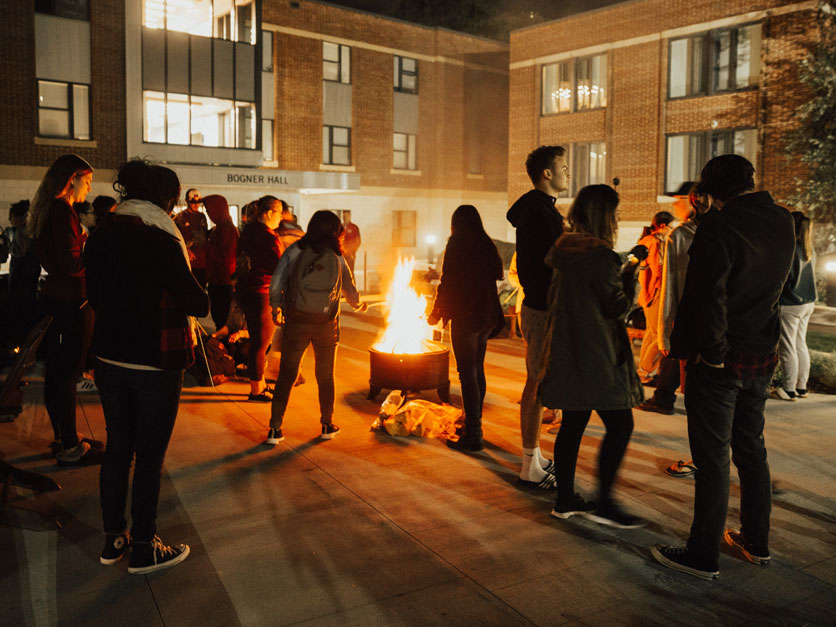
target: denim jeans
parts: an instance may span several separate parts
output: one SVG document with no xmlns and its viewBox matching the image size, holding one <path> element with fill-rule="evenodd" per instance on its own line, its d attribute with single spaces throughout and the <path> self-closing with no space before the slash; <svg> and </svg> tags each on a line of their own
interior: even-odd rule
<svg viewBox="0 0 836 627">
<path fill-rule="evenodd" d="M 599 450 L 598 470 L 599 480 L 599 506 L 606 506 L 611 500 L 611 489 L 628 444 L 634 425 L 632 410 L 596 410 L 605 426 L 606 431 Z M 557 499 L 570 499 L 574 494 L 574 483 L 577 458 L 583 434 L 590 418 L 591 410 L 563 410 L 561 426 L 555 441 L 554 453 Z"/>
<path fill-rule="evenodd" d="M 274 330 L 272 315 L 268 294 L 244 292 L 236 295 L 240 307 L 244 315 L 249 333 L 250 340 L 247 367 L 247 373 L 250 381 L 260 381 L 264 373 L 267 349 L 270 343 Z"/>
<path fill-rule="evenodd" d="M 662 357 L 659 363 L 655 389 L 653 395 L 653 399 L 658 405 L 668 408 L 673 408 L 676 400 L 676 390 L 684 380 L 683 373 L 683 364 L 685 363 L 678 359 L 670 357 Z"/>
<path fill-rule="evenodd" d="M 46 338 L 47 350 L 44 384 L 44 397 L 45 405 L 53 430 L 55 439 L 60 439 L 65 450 L 77 446 L 79 442 L 76 425 L 77 382 L 81 375 L 92 335 L 94 313 L 89 304 L 74 303 L 44 298 L 41 303 L 42 312 L 53 316 L 53 321 L 48 329 Z"/>
<path fill-rule="evenodd" d="M 488 337 L 492 329 L 490 327 L 480 330 L 471 330 L 464 324 L 457 324 L 454 320 L 451 325 L 451 340 L 459 376 L 466 423 L 466 434 L 481 437 L 481 421 L 483 404 L 486 393 L 486 381 L 484 369 L 484 363 Z"/>
<path fill-rule="evenodd" d="M 772 373 L 745 380 L 736 379 L 728 370 L 688 361 L 685 403 L 688 415 L 688 429 L 692 458 L 696 466 L 694 513 L 688 544 L 688 549 L 704 558 L 716 562 L 719 556 L 719 546 L 725 528 L 729 494 L 730 456 L 738 470 L 741 496 L 740 511 L 741 530 L 748 543 L 767 550 L 771 507 L 771 480 L 763 434 L 764 424 L 764 408 Z"/>
<path fill-rule="evenodd" d="M 183 378 L 183 370 L 148 371 L 125 368 L 99 361 L 96 365 L 95 381 L 99 391 L 107 429 L 107 444 L 100 472 L 100 494 L 104 529 L 107 534 L 119 534 L 128 527 L 125 516 L 131 461 L 136 456 L 131 499 L 132 537 L 139 542 L 150 542 L 156 534 L 156 519 L 160 488 L 162 466 L 177 415 Z"/>
<path fill-rule="evenodd" d="M 335 320 L 325 323 L 302 323 L 288 320 L 283 328 L 280 366 L 271 406 L 270 428 L 281 429 L 291 390 L 297 378 L 300 364 L 309 345 L 313 346 L 315 365 L 315 376 L 318 388 L 320 411 L 320 423 L 324 425 L 332 422 L 335 397 L 334 370 L 336 349 L 339 341 L 339 316 Z"/>
</svg>

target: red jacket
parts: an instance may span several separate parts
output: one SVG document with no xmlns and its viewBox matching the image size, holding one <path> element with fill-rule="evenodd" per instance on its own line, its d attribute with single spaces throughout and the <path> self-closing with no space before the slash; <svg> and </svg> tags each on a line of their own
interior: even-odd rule
<svg viewBox="0 0 836 627">
<path fill-rule="evenodd" d="M 78 214 L 70 204 L 61 199 L 54 199 L 48 211 L 48 215 L 42 231 L 35 241 L 37 255 L 41 265 L 48 273 L 42 291 L 43 297 L 70 302 L 81 302 L 86 298 L 85 275 L 82 253 L 87 236 L 81 226 Z"/>
</svg>

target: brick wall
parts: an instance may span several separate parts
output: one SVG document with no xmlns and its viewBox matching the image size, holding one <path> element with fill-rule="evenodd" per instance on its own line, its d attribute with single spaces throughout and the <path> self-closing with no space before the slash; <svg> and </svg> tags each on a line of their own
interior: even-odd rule
<svg viewBox="0 0 836 627">
<path fill-rule="evenodd" d="M 673 100 L 667 100 L 668 39 L 653 37 L 662 31 L 738 15 L 797 4 L 789 1 L 764 0 L 754 3 L 735 0 L 722 3 L 703 1 L 638 0 L 511 33 L 511 64 L 531 59 L 639 37 L 647 39 L 606 51 L 609 70 L 609 96 L 606 111 L 539 116 L 541 64 L 511 69 L 509 168 L 509 200 L 531 187 L 522 165 L 528 152 L 539 144 L 590 141 L 606 138 L 608 155 L 607 180 L 618 177 L 623 221 L 647 220 L 658 209 L 657 196 L 664 193 L 666 134 L 709 131 L 744 127 L 759 128 L 758 183 L 781 199 L 791 190 L 793 175 L 804 176 L 798 159 L 789 160 L 781 144 L 784 134 L 795 125 L 794 111 L 808 96 L 798 83 L 797 66 L 814 34 L 814 13 L 811 9 L 783 14 L 769 14 L 762 21 L 762 72 L 759 87 L 748 91 Z"/>
<path fill-rule="evenodd" d="M 90 0 L 91 20 L 91 135 L 97 147 L 36 145 L 37 127 L 37 86 L 35 64 L 34 18 L 34 2 L 29 0 L 4 3 L 4 18 L 0 23 L 0 80 L 4 86 L 0 99 L 3 122 L 0 126 L 0 163 L 11 165 L 26 165 L 47 166 L 60 155 L 69 152 L 78 153 L 97 168 L 115 168 L 125 158 L 124 0 Z"/>
</svg>

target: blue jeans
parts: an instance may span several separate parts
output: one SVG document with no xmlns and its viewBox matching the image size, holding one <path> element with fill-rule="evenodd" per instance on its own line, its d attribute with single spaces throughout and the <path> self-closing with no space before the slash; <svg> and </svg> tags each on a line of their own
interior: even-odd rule
<svg viewBox="0 0 836 627">
<path fill-rule="evenodd" d="M 128 527 L 125 516 L 131 461 L 136 456 L 131 498 L 132 536 L 138 542 L 150 542 L 156 534 L 156 516 L 160 489 L 162 465 L 178 411 L 183 378 L 183 370 L 145 371 L 125 368 L 98 361 L 95 370 L 95 381 L 99 391 L 107 429 L 107 444 L 100 472 L 100 494 L 104 528 L 107 534 L 119 534 Z"/>
<path fill-rule="evenodd" d="M 321 416 L 320 421 L 322 425 L 331 424 L 335 398 L 334 370 L 336 349 L 339 341 L 339 316 L 335 320 L 325 323 L 302 323 L 288 320 L 283 328 L 280 366 L 271 406 L 270 428 L 281 429 L 291 390 L 297 378 L 300 364 L 309 345 L 313 346 L 315 365 L 315 377 L 317 383 Z"/>
<path fill-rule="evenodd" d="M 688 415 L 688 429 L 692 458 L 696 466 L 694 516 L 687 546 L 694 553 L 716 563 L 725 526 L 729 494 L 730 456 L 738 470 L 741 495 L 741 530 L 746 540 L 757 548 L 767 549 L 771 506 L 771 480 L 763 434 L 764 424 L 764 409 L 772 373 L 745 380 L 736 379 L 727 369 L 716 369 L 690 360 L 687 367 L 685 402 Z"/>
<path fill-rule="evenodd" d="M 451 340 L 459 376 L 466 423 L 466 433 L 474 437 L 482 437 L 481 425 L 482 409 L 486 391 L 486 381 L 484 369 L 484 363 L 488 339 L 491 329 L 471 330 L 466 325 L 453 321 L 451 325 Z"/>
</svg>

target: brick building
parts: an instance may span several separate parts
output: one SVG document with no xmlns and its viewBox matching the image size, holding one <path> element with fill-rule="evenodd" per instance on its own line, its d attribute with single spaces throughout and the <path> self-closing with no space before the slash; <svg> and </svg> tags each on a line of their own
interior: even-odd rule
<svg viewBox="0 0 836 627">
<path fill-rule="evenodd" d="M 0 102 L 0 206 L 32 196 L 48 164 L 61 153 L 77 152 L 96 167 L 92 194 L 110 193 L 115 168 L 127 157 L 142 156 L 169 164 L 179 174 L 183 187 L 224 195 L 236 208 L 264 194 L 274 194 L 290 203 L 303 225 L 317 208 L 348 212 L 364 234 L 359 263 L 368 254 L 369 288 L 375 287 L 378 271 L 388 269 L 396 250 L 426 258 L 428 235 L 437 238 L 436 253 L 449 233 L 449 217 L 459 203 L 476 204 L 491 235 L 504 237 L 507 181 L 508 45 L 446 30 L 416 25 L 319 2 L 278 0 L 31 0 L 9 3 L 0 30 L 0 53 L 5 61 L 0 71 L 5 86 Z"/>
<path fill-rule="evenodd" d="M 798 79 L 797 66 L 814 37 L 816 1 L 770 0 L 633 0 L 512 32 L 510 43 L 509 199 L 513 199 L 531 187 L 522 165 L 532 146 L 557 143 L 568 147 L 572 189 L 558 201 L 566 211 L 574 193 L 585 184 L 620 181 L 621 221 L 619 250 L 628 248 L 638 239 L 638 231 L 658 211 L 669 207 L 665 193 L 675 191 L 683 181 L 694 180 L 709 157 L 730 152 L 743 154 L 756 165 L 756 185 L 771 191 L 780 202 L 792 191 L 794 175 L 803 176 L 798 160 L 789 160 L 781 140 L 793 123 L 794 111 L 808 96 Z"/>
</svg>

